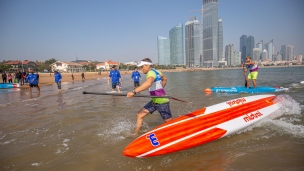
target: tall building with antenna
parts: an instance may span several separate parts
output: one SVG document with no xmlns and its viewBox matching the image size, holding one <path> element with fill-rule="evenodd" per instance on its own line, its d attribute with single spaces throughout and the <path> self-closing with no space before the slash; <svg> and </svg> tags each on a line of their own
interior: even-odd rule
<svg viewBox="0 0 304 171">
<path fill-rule="evenodd" d="M 202 15 L 202 51 L 203 65 L 209 67 L 218 66 L 218 62 L 221 57 L 219 53 L 219 48 L 223 43 L 218 41 L 223 41 L 223 37 L 219 38 L 223 32 L 222 31 L 222 20 L 219 20 L 218 15 L 218 0 L 203 0 Z M 220 48 L 223 50 L 223 47 Z"/>
</svg>

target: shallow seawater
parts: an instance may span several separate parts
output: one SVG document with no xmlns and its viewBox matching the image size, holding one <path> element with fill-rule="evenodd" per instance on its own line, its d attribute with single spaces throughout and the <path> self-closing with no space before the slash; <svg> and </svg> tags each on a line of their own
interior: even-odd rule
<svg viewBox="0 0 304 171">
<path fill-rule="evenodd" d="M 143 97 L 128 98 L 120 96 L 81 94 L 83 91 L 94 92 L 110 92 L 111 88 L 107 83 L 107 79 L 88 80 L 84 82 L 66 83 L 62 85 L 63 92 L 59 93 L 55 85 L 41 87 L 40 95 L 34 88 L 32 95 L 28 90 L 0 90 L 0 170 L 87 170 L 172 170 L 180 171 L 189 170 L 304 170 L 304 84 L 300 83 L 304 80 L 304 67 L 292 67 L 288 68 L 263 68 L 259 69 L 258 85 L 265 86 L 282 86 L 289 90 L 277 93 L 276 101 L 280 104 L 280 108 L 269 117 L 237 133 L 210 143 L 190 149 L 157 157 L 147 158 L 130 158 L 122 155 L 123 150 L 134 138 L 129 135 L 133 132 L 136 116 L 136 112 L 151 99 Z M 177 117 L 195 110 L 236 98 L 249 96 L 254 94 L 205 94 L 203 89 L 214 86 L 232 86 L 244 84 L 242 70 L 214 70 L 216 71 L 180 72 L 164 73 L 169 78 L 166 87 L 167 94 L 174 97 L 191 103 L 187 103 L 171 100 L 170 104 L 173 117 Z M 140 133 L 144 133 L 163 123 L 160 114 L 156 113 L 146 117 Z M 122 91 L 127 92 L 133 88 L 129 75 L 125 75 Z M 142 92 L 143 96 L 149 92 Z"/>
</svg>

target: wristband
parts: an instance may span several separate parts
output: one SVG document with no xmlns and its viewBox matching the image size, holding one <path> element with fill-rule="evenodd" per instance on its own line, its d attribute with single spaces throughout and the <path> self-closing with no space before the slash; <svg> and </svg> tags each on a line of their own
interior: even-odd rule
<svg viewBox="0 0 304 171">
<path fill-rule="evenodd" d="M 136 94 L 136 91 L 134 90 L 131 91 L 135 94 Z"/>
</svg>

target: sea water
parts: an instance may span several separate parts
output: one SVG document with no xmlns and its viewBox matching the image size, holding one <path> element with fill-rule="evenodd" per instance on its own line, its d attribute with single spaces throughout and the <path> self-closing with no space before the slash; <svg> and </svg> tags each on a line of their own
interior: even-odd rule
<svg viewBox="0 0 304 171">
<path fill-rule="evenodd" d="M 136 97 L 131 99 L 120 96 L 113 96 L 82 94 L 83 91 L 92 92 L 111 92 L 111 85 L 107 85 L 107 79 L 87 80 L 85 82 L 63 83 L 61 94 L 55 86 L 43 86 L 39 94 L 35 88 L 32 94 L 27 90 L 0 91 L 0 170 L 40 170 L 44 171 L 53 170 L 71 170 L 75 171 L 90 170 L 161 170 L 165 171 L 204 170 L 304 170 L 304 84 L 300 84 L 304 79 L 304 67 L 290 67 L 288 68 L 260 68 L 257 82 L 258 86 L 282 86 L 289 90 L 277 93 L 276 101 L 280 105 L 280 109 L 273 113 L 270 117 L 239 132 L 210 143 L 186 150 L 161 156 L 149 158 L 129 158 L 122 155 L 123 150 L 135 137 L 129 136 L 134 130 L 136 119 L 136 112 L 148 102 L 150 98 Z M 203 89 L 215 86 L 229 86 L 244 85 L 243 73 L 241 69 L 222 70 L 191 72 L 170 72 L 164 73 L 168 79 L 166 87 L 167 94 L 174 97 L 191 103 L 187 103 L 171 100 L 170 104 L 173 117 L 177 117 L 197 109 L 241 97 L 249 96 L 254 94 L 240 94 L 218 93 L 205 94 Z M 156 111 L 154 114 L 146 116 L 140 133 L 146 132 L 164 122 Z M 129 75 L 124 75 L 122 91 L 127 92 L 133 88 Z M 147 91 L 140 94 L 148 94 Z"/>
</svg>

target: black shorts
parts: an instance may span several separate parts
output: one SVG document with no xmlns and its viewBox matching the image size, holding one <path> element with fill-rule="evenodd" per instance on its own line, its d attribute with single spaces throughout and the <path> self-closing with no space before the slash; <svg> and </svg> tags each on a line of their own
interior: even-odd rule
<svg viewBox="0 0 304 171">
<path fill-rule="evenodd" d="M 140 83 L 138 82 L 134 82 L 134 87 L 139 87 L 140 85 Z"/>
<path fill-rule="evenodd" d="M 38 87 L 38 84 L 29 84 L 30 87 Z"/>
<path fill-rule="evenodd" d="M 120 82 L 115 82 L 117 83 L 112 83 L 112 89 L 116 89 L 118 85 L 119 86 L 120 86 Z"/>
<path fill-rule="evenodd" d="M 169 103 L 161 104 L 153 104 L 152 101 L 148 102 L 144 107 L 146 109 L 152 114 L 153 112 L 157 110 L 160 114 L 164 121 L 165 120 L 172 118 L 172 115 L 170 109 L 170 105 Z"/>
</svg>

